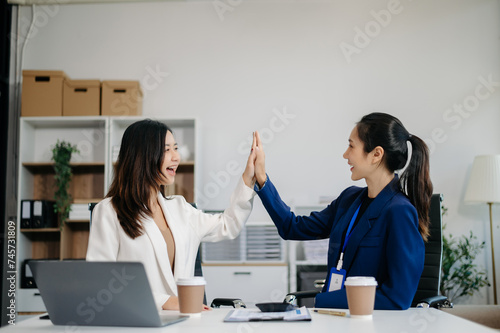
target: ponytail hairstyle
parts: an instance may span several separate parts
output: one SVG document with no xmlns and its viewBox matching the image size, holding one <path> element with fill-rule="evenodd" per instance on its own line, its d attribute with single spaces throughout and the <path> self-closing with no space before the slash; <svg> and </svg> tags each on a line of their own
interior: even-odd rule
<svg viewBox="0 0 500 333">
<path fill-rule="evenodd" d="M 143 234 L 143 226 L 139 221 L 140 217 L 152 216 L 152 211 L 150 205 L 151 196 L 163 190 L 161 183 L 163 175 L 161 169 L 165 148 L 165 140 L 168 131 L 172 132 L 165 124 L 149 119 L 145 119 L 134 123 L 126 129 L 122 138 L 118 159 L 114 167 L 114 178 L 106 197 L 110 197 L 120 223 L 126 234 L 133 239 Z"/>
<path fill-rule="evenodd" d="M 406 194 L 410 201 L 417 210 L 419 222 L 419 231 L 424 241 L 427 241 L 429 234 L 429 212 L 430 202 L 433 191 L 433 186 L 430 179 L 429 170 L 429 153 L 428 148 L 424 141 L 408 132 L 400 121 L 396 117 L 383 113 L 372 113 L 363 117 L 357 124 L 358 135 L 360 139 L 364 144 L 364 152 L 369 153 L 378 146 L 382 147 L 384 151 L 382 162 L 388 170 L 392 172 L 403 169 L 407 162 L 409 155 L 407 141 L 411 142 L 411 159 L 406 168 L 400 176 L 398 185 L 402 192 Z"/>
</svg>

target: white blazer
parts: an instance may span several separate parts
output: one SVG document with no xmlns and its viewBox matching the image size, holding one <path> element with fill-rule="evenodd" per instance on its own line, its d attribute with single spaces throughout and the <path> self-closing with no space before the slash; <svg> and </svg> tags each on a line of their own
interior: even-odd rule
<svg viewBox="0 0 500 333">
<path fill-rule="evenodd" d="M 126 234 L 120 224 L 110 198 L 105 199 L 95 206 L 92 215 L 92 222 L 86 259 L 90 261 L 138 261 L 143 263 L 150 283 L 157 307 L 161 308 L 171 295 L 177 295 L 176 279 L 183 277 L 194 277 L 194 269 L 197 252 L 201 241 L 213 242 L 237 237 L 251 213 L 255 194 L 254 190 L 245 185 L 241 177 L 239 182 L 231 197 L 230 206 L 221 214 L 207 214 L 193 207 L 181 196 L 171 196 L 166 199 L 159 193 L 158 198 L 166 220 L 171 230 L 175 243 L 175 260 L 173 273 L 170 266 L 166 243 L 161 232 L 152 218 L 141 218 L 141 222 L 144 228 L 144 233 L 140 236 L 133 239 Z"/>
</svg>

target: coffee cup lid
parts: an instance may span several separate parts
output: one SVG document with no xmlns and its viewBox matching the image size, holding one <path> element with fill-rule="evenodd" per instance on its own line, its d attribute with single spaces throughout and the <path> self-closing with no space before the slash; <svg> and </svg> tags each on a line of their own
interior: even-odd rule
<svg viewBox="0 0 500 333">
<path fill-rule="evenodd" d="M 349 286 L 377 286 L 377 282 L 374 277 L 364 276 L 354 276 L 350 277 L 347 277 L 346 281 L 345 281 L 344 285 Z"/>
<path fill-rule="evenodd" d="M 176 282 L 178 286 L 179 285 L 206 285 L 206 280 L 202 277 L 192 277 L 188 278 L 178 278 Z"/>
</svg>

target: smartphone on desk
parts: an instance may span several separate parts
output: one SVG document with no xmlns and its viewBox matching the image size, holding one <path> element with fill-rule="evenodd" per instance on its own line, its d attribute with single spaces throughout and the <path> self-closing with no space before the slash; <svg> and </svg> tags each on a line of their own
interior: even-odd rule
<svg viewBox="0 0 500 333">
<path fill-rule="evenodd" d="M 284 312 L 293 310 L 297 308 L 297 307 L 291 304 L 283 302 L 271 302 L 267 303 L 260 303 L 254 304 L 263 312 Z"/>
</svg>

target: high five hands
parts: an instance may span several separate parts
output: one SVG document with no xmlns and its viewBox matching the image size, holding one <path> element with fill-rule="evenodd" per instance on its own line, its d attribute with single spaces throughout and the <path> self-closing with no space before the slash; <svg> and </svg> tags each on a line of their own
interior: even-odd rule
<svg viewBox="0 0 500 333">
<path fill-rule="evenodd" d="M 248 158 L 246 167 L 243 173 L 243 180 L 247 186 L 252 188 L 256 180 L 261 187 L 265 182 L 267 178 L 265 167 L 265 156 L 261 140 L 258 132 L 257 131 L 253 133 L 253 140 L 249 157 Z"/>
</svg>

